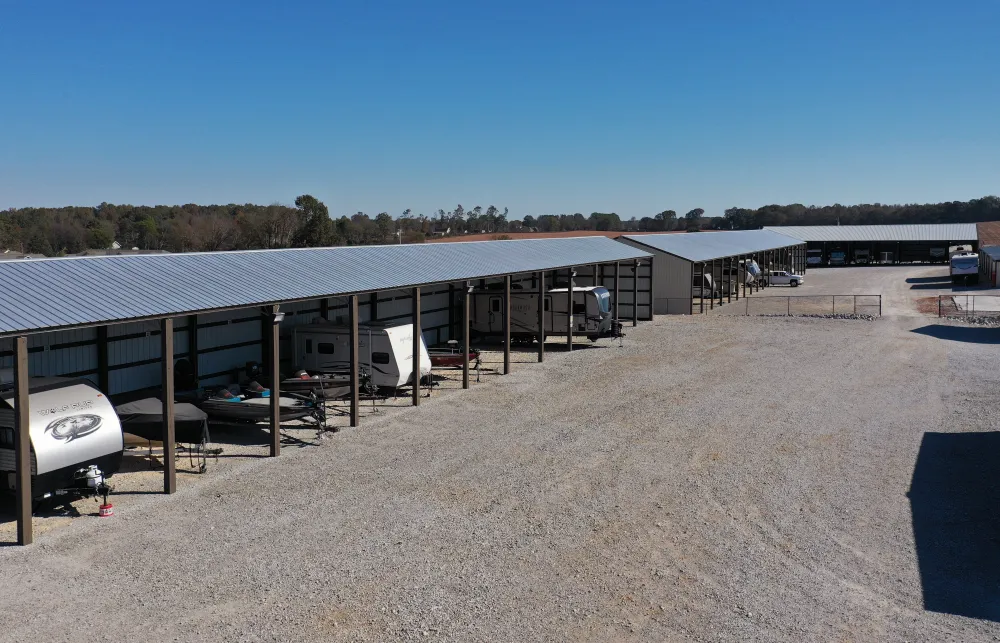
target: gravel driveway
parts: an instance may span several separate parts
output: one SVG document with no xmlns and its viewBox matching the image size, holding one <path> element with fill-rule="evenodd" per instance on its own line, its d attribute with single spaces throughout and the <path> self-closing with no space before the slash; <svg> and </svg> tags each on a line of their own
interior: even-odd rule
<svg viewBox="0 0 1000 643">
<path fill-rule="evenodd" d="M 1000 560 L 996 548 L 1000 445 L 996 444 L 999 329 L 939 325 L 936 319 L 891 316 L 875 321 L 704 316 L 663 318 L 630 331 L 623 347 L 605 342 L 570 354 L 551 352 L 544 364 L 519 365 L 510 377 L 493 376 L 471 390 L 441 392 L 417 409 L 399 407 L 366 419 L 364 426 L 284 453 L 280 459 L 252 458 L 233 461 L 210 477 L 184 477 L 179 494 L 119 496 L 114 519 L 78 518 L 26 548 L 0 548 L 0 639 L 14 641 L 375 641 L 421 639 L 463 641 L 994 641 L 1000 634 Z"/>
</svg>

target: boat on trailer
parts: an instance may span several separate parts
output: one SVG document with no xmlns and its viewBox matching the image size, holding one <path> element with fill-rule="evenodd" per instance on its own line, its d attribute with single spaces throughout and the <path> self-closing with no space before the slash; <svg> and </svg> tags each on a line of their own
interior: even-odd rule
<svg viewBox="0 0 1000 643">
<path fill-rule="evenodd" d="M 203 391 L 190 401 L 207 414 L 209 422 L 240 423 L 250 424 L 269 421 L 271 398 L 265 395 L 251 396 L 236 393 L 224 387 L 210 391 Z M 279 396 L 280 421 L 285 422 L 310 417 L 319 419 L 320 411 L 319 406 L 311 400 L 303 397 L 289 396 Z"/>
</svg>

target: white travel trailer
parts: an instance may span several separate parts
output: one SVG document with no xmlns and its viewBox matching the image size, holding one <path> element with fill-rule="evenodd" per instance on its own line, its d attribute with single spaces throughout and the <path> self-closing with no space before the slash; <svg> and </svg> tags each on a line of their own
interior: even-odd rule
<svg viewBox="0 0 1000 643">
<path fill-rule="evenodd" d="M 412 351 L 413 325 L 407 324 L 370 322 L 359 326 L 359 367 L 369 372 L 374 386 L 393 388 L 411 384 L 413 359 Z M 333 324 L 321 319 L 315 323 L 294 327 L 292 337 L 294 361 L 297 367 L 316 373 L 346 373 L 350 366 L 350 327 Z M 431 363 L 425 344 L 421 338 L 419 364 L 421 377 L 431 373 Z"/>
<path fill-rule="evenodd" d="M 602 337 L 617 336 L 611 309 L 610 294 L 605 287 L 573 287 L 573 336 L 584 336 L 594 341 Z M 503 292 L 498 290 L 485 290 L 472 292 L 470 303 L 470 329 L 474 336 L 502 335 L 503 331 Z M 511 339 L 529 341 L 537 339 L 539 325 L 538 292 L 519 289 L 515 286 L 511 294 Z M 546 290 L 544 305 L 544 325 L 546 335 L 566 335 L 568 328 L 568 287 Z"/>
<path fill-rule="evenodd" d="M 950 259 L 950 273 L 952 284 L 974 285 L 978 283 L 979 277 L 979 258 L 978 254 L 968 251 L 961 251 L 952 255 Z"/>
<path fill-rule="evenodd" d="M 117 472 L 121 464 L 124 448 L 122 429 L 116 411 L 106 396 L 86 379 L 50 378 L 31 378 L 29 385 L 29 431 L 31 446 L 31 465 L 32 497 L 37 500 L 64 493 L 91 495 L 109 491 L 104 479 Z M 0 490 L 16 491 L 14 424 L 15 396 L 12 373 L 9 369 L 0 372 Z"/>
</svg>

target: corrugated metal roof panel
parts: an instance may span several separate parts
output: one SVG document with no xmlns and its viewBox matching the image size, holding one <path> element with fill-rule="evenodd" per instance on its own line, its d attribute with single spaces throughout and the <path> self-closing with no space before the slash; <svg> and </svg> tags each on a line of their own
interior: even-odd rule
<svg viewBox="0 0 1000 643">
<path fill-rule="evenodd" d="M 88 324 L 114 323 L 139 318 L 179 315 L 202 311 L 411 287 L 424 284 L 459 281 L 580 265 L 646 258 L 649 254 L 604 237 L 557 239 L 273 250 L 163 255 L 143 255 L 0 262 L 0 333 L 6 334 Z"/>
<path fill-rule="evenodd" d="M 809 242 L 875 242 L 879 241 L 894 242 L 974 241 L 978 239 L 977 225 L 973 223 L 967 224 L 957 224 L 871 225 L 819 226 L 772 226 L 763 228 Z"/>
<path fill-rule="evenodd" d="M 742 230 L 736 231 L 703 232 L 679 234 L 623 235 L 629 240 L 688 260 L 698 262 L 792 246 L 801 245 L 800 240 L 766 230 Z"/>
<path fill-rule="evenodd" d="M 1000 246 L 986 246 L 979 249 L 988 256 L 991 260 L 996 261 L 1000 261 Z"/>
</svg>

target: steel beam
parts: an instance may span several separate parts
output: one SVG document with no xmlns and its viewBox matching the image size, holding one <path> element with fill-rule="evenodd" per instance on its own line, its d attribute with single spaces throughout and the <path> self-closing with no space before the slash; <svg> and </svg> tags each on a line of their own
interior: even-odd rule
<svg viewBox="0 0 1000 643">
<path fill-rule="evenodd" d="M 412 315 L 413 319 L 412 348 L 412 402 L 413 406 L 419 406 L 420 394 L 420 380 L 421 374 L 420 365 L 421 351 L 420 353 L 421 341 L 421 290 L 419 286 L 412 289 Z"/>
<path fill-rule="evenodd" d="M 187 324 L 188 336 L 188 360 L 192 368 L 195 381 L 199 379 L 200 375 L 199 362 L 198 322 L 198 314 L 188 316 Z"/>
<path fill-rule="evenodd" d="M 163 453 L 163 483 L 164 493 L 171 494 L 176 492 L 175 426 L 174 419 L 174 347 L 173 318 L 161 319 L 161 367 L 162 389 L 162 431 Z"/>
<path fill-rule="evenodd" d="M 350 427 L 359 427 L 359 308 L 358 295 L 350 295 L 348 307 L 350 332 L 349 364 L 350 374 Z"/>
<path fill-rule="evenodd" d="M 574 295 L 573 280 L 574 270 L 572 266 L 568 269 L 567 298 L 567 351 L 570 352 L 573 350 L 573 342 L 574 320 L 573 312 L 574 306 Z"/>
<path fill-rule="evenodd" d="M 505 375 L 510 374 L 511 370 L 511 284 L 512 279 L 510 275 L 504 276 L 504 306 L 503 317 L 504 341 L 503 371 Z"/>
<path fill-rule="evenodd" d="M 462 383 L 463 389 L 470 389 L 469 364 L 470 338 L 470 304 L 472 287 L 470 282 L 466 282 L 463 297 L 463 317 L 462 321 L 463 331 L 463 379 Z"/>
<path fill-rule="evenodd" d="M 638 259 L 635 259 L 633 265 L 633 315 L 632 317 L 633 327 L 637 327 L 638 323 L 638 293 L 639 271 L 639 267 L 640 263 Z"/>
<path fill-rule="evenodd" d="M 615 262 L 614 267 L 614 302 L 613 319 L 618 323 L 619 317 L 620 280 L 620 262 Z"/>
<path fill-rule="evenodd" d="M 270 314 L 270 377 L 271 381 L 270 392 L 270 429 L 271 433 L 270 456 L 277 457 L 280 453 L 280 379 L 280 323 L 279 306 L 274 305 Z"/>
<path fill-rule="evenodd" d="M 31 445 L 29 427 L 30 423 L 29 404 L 29 368 L 27 344 L 27 337 L 19 336 L 14 339 L 15 412 L 14 416 L 17 537 L 18 545 L 27 545 L 33 543 L 32 512 Z"/>
<path fill-rule="evenodd" d="M 108 343 L 108 326 L 99 326 L 97 329 L 97 345 L 96 343 L 97 355 L 98 387 L 105 395 L 109 394 L 110 387 L 109 376 Z"/>
<path fill-rule="evenodd" d="M 538 323 L 539 327 L 537 336 L 538 340 L 538 363 L 544 362 L 545 322 L 545 271 L 540 271 L 537 273 L 538 277 Z"/>
<path fill-rule="evenodd" d="M 649 270 L 649 321 L 653 321 L 655 317 L 655 293 L 654 258 L 651 257 L 648 262 Z"/>
</svg>

